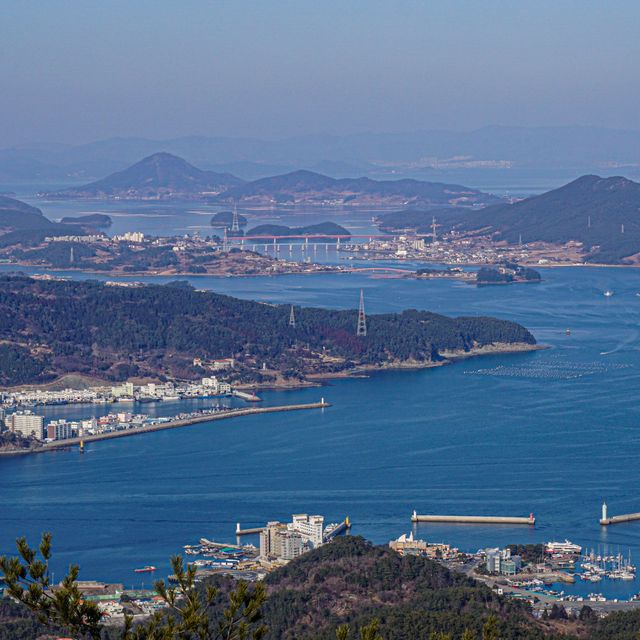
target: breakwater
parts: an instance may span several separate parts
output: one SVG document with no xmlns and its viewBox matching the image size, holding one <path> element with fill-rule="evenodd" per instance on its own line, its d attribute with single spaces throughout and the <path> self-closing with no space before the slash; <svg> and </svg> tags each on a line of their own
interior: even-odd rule
<svg viewBox="0 0 640 640">
<path fill-rule="evenodd" d="M 318 402 L 288 405 L 282 405 L 267 407 L 255 407 L 243 409 L 232 409 L 213 414 L 199 415 L 188 418 L 153 424 L 142 427 L 72 438 L 48 443 L 37 449 L 30 450 L 29 452 L 40 452 L 80 445 L 103 440 L 133 436 L 151 432 L 188 426 L 197 423 L 215 421 L 250 415 L 326 408 L 331 405 L 323 400 Z"/>
<path fill-rule="evenodd" d="M 418 514 L 414 511 L 410 520 L 415 523 L 422 522 L 456 523 L 469 524 L 507 524 L 530 525 L 535 525 L 535 518 L 532 513 L 527 517 L 493 516 L 476 516 L 454 515 L 422 515 Z"/>
</svg>

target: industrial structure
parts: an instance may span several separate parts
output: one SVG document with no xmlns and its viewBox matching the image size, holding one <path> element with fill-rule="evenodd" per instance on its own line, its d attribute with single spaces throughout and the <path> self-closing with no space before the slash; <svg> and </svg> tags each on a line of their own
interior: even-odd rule
<svg viewBox="0 0 640 640">
<path fill-rule="evenodd" d="M 358 315 L 357 328 L 356 335 L 360 337 L 365 337 L 367 334 L 367 327 L 365 310 L 364 303 L 364 297 L 363 290 L 361 289 Z"/>
</svg>

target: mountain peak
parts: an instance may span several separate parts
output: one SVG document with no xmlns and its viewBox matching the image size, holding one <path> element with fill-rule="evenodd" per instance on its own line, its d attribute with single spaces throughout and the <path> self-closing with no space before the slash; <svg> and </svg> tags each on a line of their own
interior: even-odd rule
<svg viewBox="0 0 640 640">
<path fill-rule="evenodd" d="M 142 159 L 126 169 L 112 174 L 102 179 L 84 186 L 52 194 L 58 197 L 83 197 L 135 199 L 162 199 L 179 197 L 190 198 L 205 195 L 214 195 L 242 183 L 240 179 L 229 174 L 222 174 L 199 169 L 180 157 L 167 152 L 158 152 Z"/>
</svg>

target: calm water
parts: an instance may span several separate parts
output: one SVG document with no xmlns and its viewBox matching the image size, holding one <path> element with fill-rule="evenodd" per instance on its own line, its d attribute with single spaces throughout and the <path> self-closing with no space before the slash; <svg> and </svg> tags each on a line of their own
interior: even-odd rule
<svg viewBox="0 0 640 640">
<path fill-rule="evenodd" d="M 34 541 L 43 529 L 54 532 L 57 552 L 56 572 L 77 559 L 85 577 L 141 584 L 131 570 L 146 563 L 168 570 L 168 557 L 202 536 L 232 541 L 236 521 L 252 526 L 299 511 L 324 513 L 329 521 L 351 516 L 355 532 L 381 543 L 410 530 L 409 516 L 414 508 L 421 512 L 523 515 L 533 511 L 539 520 L 536 528 L 420 525 L 415 533 L 432 541 L 443 540 L 472 551 L 482 546 L 564 539 L 613 553 L 630 551 L 640 565 L 640 521 L 602 529 L 597 525 L 602 499 L 608 500 L 611 514 L 639 511 L 640 395 L 640 272 L 632 269 L 580 269 L 544 270 L 542 285 L 476 288 L 460 283 L 371 278 L 360 274 L 223 279 L 205 276 L 189 278 L 194 286 L 258 300 L 342 308 L 355 307 L 362 287 L 369 313 L 395 311 L 413 307 L 454 315 L 492 315 L 523 322 L 550 350 L 528 354 L 478 358 L 433 370 L 379 374 L 366 379 L 338 381 L 322 389 L 264 393 L 264 404 L 315 400 L 323 395 L 334 404 L 326 411 L 251 417 L 90 445 L 82 458 L 76 451 L 0 460 L 0 553 L 11 553 L 14 537 L 25 533 Z M 102 210 L 114 217 L 113 234 L 134 228 L 150 234 L 209 232 L 209 218 L 216 208 L 199 206 L 111 205 L 36 202 L 51 219 Z M 600 591 L 613 598 L 640 591 L 640 583 L 576 584 L 574 592 Z M 357 233 L 373 232 L 369 213 L 333 218 Z M 49 415 L 86 416 L 105 408 L 51 408 Z M 143 412 L 176 413 L 181 404 L 140 407 Z M 314 259 L 336 262 L 336 251 L 320 249 Z M 309 212 L 290 216 L 290 224 L 306 224 Z M 260 221 L 283 221 L 279 212 L 269 212 Z M 607 288 L 616 292 L 612 299 L 602 297 Z M 76 273 L 74 277 L 103 277 Z"/>
<path fill-rule="evenodd" d="M 534 353 L 476 358 L 428 371 L 380 373 L 369 378 L 335 382 L 322 389 L 264 393 L 266 403 L 303 402 L 325 396 L 334 406 L 323 411 L 250 417 L 90 445 L 84 457 L 73 451 L 0 460 L 0 552 L 11 552 L 14 537 L 24 533 L 34 540 L 43 529 L 55 533 L 58 570 L 73 559 L 80 561 L 85 577 L 140 583 L 131 570 L 146 563 L 167 569 L 167 557 L 203 536 L 232 541 L 236 521 L 252 526 L 296 512 L 324 513 L 329 521 L 351 516 L 355 532 L 381 543 L 410 530 L 410 512 L 526 515 L 532 510 L 539 520 L 536 528 L 420 525 L 416 532 L 425 539 L 450 542 L 466 550 L 512 542 L 537 542 L 566 537 L 587 547 L 627 551 L 640 563 L 640 522 L 601 529 L 598 524 L 600 504 L 606 498 L 612 514 L 639 511 L 640 395 L 640 272 L 630 269 L 572 269 L 544 270 L 541 285 L 477 288 L 459 283 L 374 279 L 360 275 L 230 279 L 193 278 L 195 285 L 252 299 L 342 308 L 355 306 L 360 288 L 364 288 L 369 313 L 416 307 L 449 314 L 489 314 L 522 322 L 552 349 Z M 601 591 L 613 597 L 640 590 L 635 583 L 576 585 L 574 591 Z M 92 411 L 76 407 L 54 410 L 74 416 Z M 616 293 L 609 300 L 601 294 L 608 287 Z"/>
</svg>

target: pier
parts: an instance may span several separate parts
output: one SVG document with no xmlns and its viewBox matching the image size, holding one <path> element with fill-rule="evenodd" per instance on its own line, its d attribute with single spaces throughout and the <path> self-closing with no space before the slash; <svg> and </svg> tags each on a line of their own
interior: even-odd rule
<svg viewBox="0 0 640 640">
<path fill-rule="evenodd" d="M 603 503 L 602 508 L 602 516 L 599 522 L 601 526 L 606 526 L 619 523 L 635 521 L 640 519 L 640 512 L 636 513 L 623 514 L 616 516 L 608 517 L 608 508 L 606 503 Z"/>
<path fill-rule="evenodd" d="M 348 515 L 342 522 L 338 524 L 323 535 L 324 542 L 327 542 L 331 540 L 342 533 L 348 531 L 351 527 L 351 523 Z"/>
<path fill-rule="evenodd" d="M 476 516 L 454 515 L 432 515 L 434 514 L 420 515 L 414 510 L 410 520 L 414 523 L 424 522 L 441 523 L 478 524 L 498 524 L 535 525 L 535 518 L 532 513 L 527 517 L 493 516 Z"/>
</svg>

